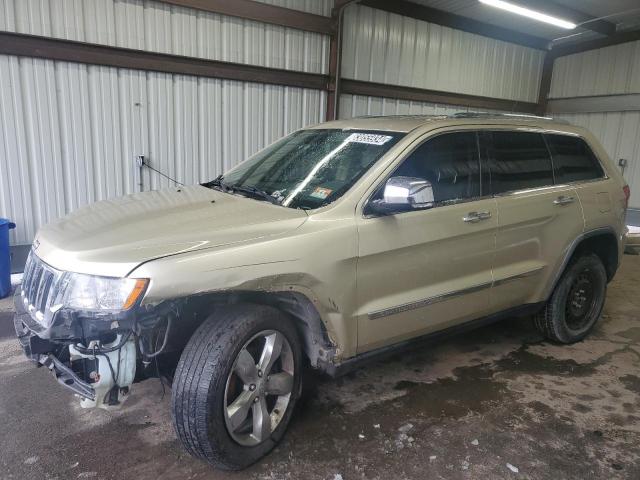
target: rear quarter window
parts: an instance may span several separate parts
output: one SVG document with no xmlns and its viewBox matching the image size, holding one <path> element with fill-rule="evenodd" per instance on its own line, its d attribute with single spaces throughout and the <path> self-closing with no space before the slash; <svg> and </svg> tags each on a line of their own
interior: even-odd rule
<svg viewBox="0 0 640 480">
<path fill-rule="evenodd" d="M 573 136 L 554 134 L 544 134 L 551 153 L 553 161 L 556 183 L 567 183 L 591 180 L 602 178 L 605 176 L 601 166 L 597 158 L 589 146 L 582 138 Z"/>
</svg>

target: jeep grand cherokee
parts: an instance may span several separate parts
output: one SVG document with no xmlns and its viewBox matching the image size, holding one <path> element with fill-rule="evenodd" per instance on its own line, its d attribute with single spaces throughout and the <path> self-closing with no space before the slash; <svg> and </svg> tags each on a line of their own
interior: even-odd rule
<svg viewBox="0 0 640 480">
<path fill-rule="evenodd" d="M 590 332 L 602 312 L 607 284 L 614 276 L 624 247 L 624 218 L 630 191 L 599 143 L 587 130 L 547 119 L 512 115 L 463 114 L 454 116 L 374 117 L 331 122 L 296 131 L 216 179 L 199 185 L 135 194 L 90 205 L 39 230 L 16 298 L 16 332 L 28 357 L 51 370 L 60 383 L 76 394 L 84 407 L 116 407 L 126 399 L 136 381 L 159 376 L 172 382 L 172 416 L 177 436 L 190 453 L 220 468 L 240 469 L 263 457 L 282 438 L 301 392 L 305 364 L 335 376 L 418 339 L 443 335 L 503 318 L 533 315 L 538 329 L 550 340 L 562 343 L 578 342 Z"/>
</svg>

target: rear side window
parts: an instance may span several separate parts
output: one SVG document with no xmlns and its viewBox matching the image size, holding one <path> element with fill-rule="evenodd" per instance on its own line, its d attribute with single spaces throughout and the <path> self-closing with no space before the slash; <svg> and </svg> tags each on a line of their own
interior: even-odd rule
<svg viewBox="0 0 640 480">
<path fill-rule="evenodd" d="M 491 176 L 492 194 L 498 194 L 506 192 L 549 186 L 554 184 L 551 158 L 542 134 L 526 132 L 500 131 L 490 132 L 489 165 Z"/>
<path fill-rule="evenodd" d="M 416 177 L 427 180 L 432 184 L 435 203 L 439 204 L 472 198 L 480 196 L 480 165 L 476 132 L 457 132 L 437 136 L 427 141 L 416 149 L 397 169 L 392 176 L 401 176 Z"/>
<path fill-rule="evenodd" d="M 583 139 L 578 137 L 572 136 L 552 134 L 544 134 L 552 155 L 555 172 L 556 183 L 566 183 L 596 179 L 604 177 L 604 173 L 595 155 Z"/>
</svg>

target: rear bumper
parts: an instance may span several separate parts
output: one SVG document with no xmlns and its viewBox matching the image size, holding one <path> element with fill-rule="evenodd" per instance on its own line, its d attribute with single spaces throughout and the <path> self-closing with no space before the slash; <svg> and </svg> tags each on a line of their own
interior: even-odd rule
<svg viewBox="0 0 640 480">
<path fill-rule="evenodd" d="M 629 226 L 628 228 L 629 230 L 625 238 L 626 241 L 625 246 L 625 252 L 630 253 L 636 253 L 634 254 L 640 253 L 640 227 Z"/>
</svg>

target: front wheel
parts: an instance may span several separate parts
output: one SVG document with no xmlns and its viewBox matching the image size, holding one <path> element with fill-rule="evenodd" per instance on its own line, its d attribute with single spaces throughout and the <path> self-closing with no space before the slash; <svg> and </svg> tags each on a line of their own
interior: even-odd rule
<svg viewBox="0 0 640 480">
<path fill-rule="evenodd" d="M 567 267 L 546 306 L 534 319 L 537 329 L 548 339 L 561 343 L 572 343 L 582 340 L 593 328 L 600 316 L 603 308 L 606 294 L 607 278 L 605 269 L 599 257 L 594 254 L 588 254 L 578 258 Z"/>
<path fill-rule="evenodd" d="M 301 390 L 301 355 L 298 337 L 295 328 L 286 316 L 272 307 L 256 305 L 235 305 L 211 315 L 198 329 L 188 343 L 179 361 L 175 375 L 172 397 L 173 422 L 178 438 L 189 453 L 207 461 L 217 468 L 236 470 L 247 467 L 267 454 L 282 437 L 287 427 Z"/>
</svg>

